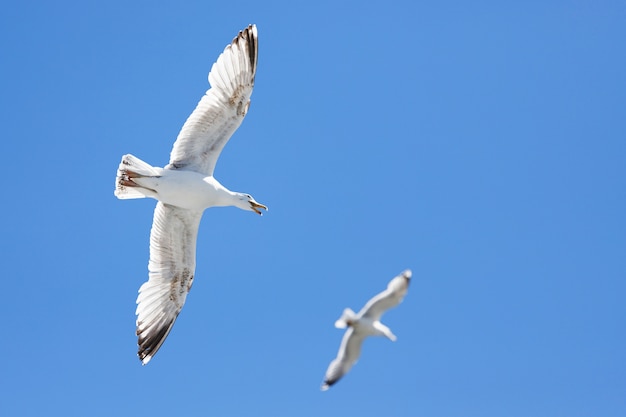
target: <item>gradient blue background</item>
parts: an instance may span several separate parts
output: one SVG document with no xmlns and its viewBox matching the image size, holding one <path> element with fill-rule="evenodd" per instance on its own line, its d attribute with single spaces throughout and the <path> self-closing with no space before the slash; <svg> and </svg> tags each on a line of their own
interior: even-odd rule
<svg viewBox="0 0 626 417">
<path fill-rule="evenodd" d="M 595 416 L 626 416 L 626 103 L 626 7 L 622 1 L 436 2 L 250 2 L 172 2 L 11 2 L 0 13 L 2 160 L 2 318 L 0 414 L 8 416 Z M 226 44 L 250 22 L 258 24 L 260 58 L 250 112 L 219 159 L 215 176 L 232 190 L 248 192 L 271 209 L 263 218 L 231 207 L 207 210 L 199 231 L 196 279 L 186 305 L 166 343 L 150 364 L 142 368 L 136 356 L 135 301 L 138 288 L 147 278 L 148 244 L 154 200 L 118 201 L 112 194 L 119 157 L 129 152 L 157 166 L 165 165 L 178 131 L 207 87 L 207 71 Z M 382 318 L 398 337 L 396 344 L 383 339 L 367 339 L 358 365 L 328 393 L 318 391 L 325 369 L 337 350 L 343 333 L 332 326 L 344 307 L 358 309 L 404 268 L 412 268 L 415 277 L 405 302 Z"/>
</svg>

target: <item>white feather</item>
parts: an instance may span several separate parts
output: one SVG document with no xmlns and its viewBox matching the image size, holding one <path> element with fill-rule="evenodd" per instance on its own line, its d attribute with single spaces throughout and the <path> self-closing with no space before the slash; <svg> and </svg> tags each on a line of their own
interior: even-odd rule
<svg viewBox="0 0 626 417">
<path fill-rule="evenodd" d="M 248 194 L 232 192 L 223 186 L 213 176 L 215 165 L 223 148 L 245 117 L 252 92 L 257 65 L 258 43 L 256 26 L 250 24 L 224 50 L 212 66 L 208 79 L 211 85 L 183 126 L 170 154 L 170 162 L 165 168 L 153 167 L 131 155 L 124 155 L 117 171 L 115 194 L 120 199 L 151 197 L 159 201 L 155 209 L 150 239 L 149 279 L 140 287 L 137 299 L 137 316 L 138 354 L 144 365 L 148 363 L 166 339 L 185 302 L 193 281 L 195 270 L 196 241 L 199 223 L 204 209 L 215 206 L 234 206 L 261 214 L 260 208 L 267 209 Z"/>
<path fill-rule="evenodd" d="M 323 392 L 345 375 L 357 361 L 360 355 L 362 342 L 368 336 L 384 336 L 395 342 L 396 337 L 387 326 L 383 325 L 379 320 L 382 315 L 387 309 L 397 306 L 403 299 L 407 292 L 411 276 L 411 270 L 406 270 L 391 280 L 386 289 L 369 300 L 361 311 L 357 314 L 347 307 L 334 325 L 339 328 L 349 327 L 345 333 L 336 357 L 330 364 L 326 372 L 324 380 L 321 386 Z"/>
</svg>

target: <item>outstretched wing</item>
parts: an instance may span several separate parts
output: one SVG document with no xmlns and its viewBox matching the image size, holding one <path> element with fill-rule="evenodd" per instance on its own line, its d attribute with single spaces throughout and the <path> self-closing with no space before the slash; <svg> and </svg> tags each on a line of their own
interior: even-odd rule
<svg viewBox="0 0 626 417">
<path fill-rule="evenodd" d="M 249 25 L 246 29 L 242 30 L 224 50 L 212 67 L 208 77 L 211 87 L 202 98 L 181 129 L 170 155 L 169 169 L 187 169 L 197 171 L 212 176 L 218 158 L 224 146 L 242 122 L 248 110 L 252 93 L 257 65 L 258 45 L 256 25 Z"/>
<path fill-rule="evenodd" d="M 359 317 L 365 317 L 370 318 L 373 320 L 380 320 L 380 318 L 385 311 L 396 306 L 402 301 L 408 290 L 410 279 L 412 274 L 410 270 L 405 270 L 399 275 L 392 279 L 389 283 L 386 290 L 378 294 L 368 301 L 358 314 Z"/>
<path fill-rule="evenodd" d="M 361 333 L 356 332 L 352 326 L 345 333 L 340 346 L 337 356 L 330 364 L 326 372 L 324 380 L 321 386 L 322 391 L 326 390 L 344 376 L 351 368 L 355 364 L 359 357 L 361 352 L 361 348 L 365 335 Z"/>
<path fill-rule="evenodd" d="M 140 287 L 138 296 L 136 313 L 137 317 L 138 355 L 143 364 L 147 364 L 163 344 L 184 304 L 194 278 L 197 233 L 202 212 L 183 209 L 158 202 L 155 210 L 150 240 L 149 280 Z"/>
</svg>

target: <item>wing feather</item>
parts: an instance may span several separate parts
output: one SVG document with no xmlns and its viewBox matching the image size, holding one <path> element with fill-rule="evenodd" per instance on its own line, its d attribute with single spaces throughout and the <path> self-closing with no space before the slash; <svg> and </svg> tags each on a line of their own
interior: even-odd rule
<svg viewBox="0 0 626 417">
<path fill-rule="evenodd" d="M 322 383 L 321 389 L 325 391 L 345 375 L 357 361 L 361 352 L 361 348 L 365 335 L 355 331 L 353 327 L 350 327 L 345 333 L 340 346 L 337 356 L 330 364 L 326 372 L 323 384 Z"/>
<path fill-rule="evenodd" d="M 410 270 L 406 270 L 399 275 L 393 278 L 388 284 L 387 289 L 378 294 L 368 301 L 358 314 L 359 317 L 367 317 L 373 320 L 379 320 L 385 311 L 396 306 L 402 301 L 408 290 L 408 286 L 412 275 Z"/>
<path fill-rule="evenodd" d="M 149 280 L 140 287 L 136 311 L 137 317 L 138 355 L 144 365 L 148 363 L 164 342 L 184 304 L 192 284 L 194 275 L 197 232 L 202 213 L 183 209 L 158 202 L 155 211 L 150 241 Z"/>
<path fill-rule="evenodd" d="M 172 149 L 168 169 L 188 169 L 212 175 L 218 158 L 224 146 L 242 122 L 247 112 L 253 88 L 257 64 L 258 48 L 256 25 L 250 25 L 239 33 L 220 55 L 212 67 L 208 77 L 211 87 L 202 98 L 183 126 Z"/>
</svg>

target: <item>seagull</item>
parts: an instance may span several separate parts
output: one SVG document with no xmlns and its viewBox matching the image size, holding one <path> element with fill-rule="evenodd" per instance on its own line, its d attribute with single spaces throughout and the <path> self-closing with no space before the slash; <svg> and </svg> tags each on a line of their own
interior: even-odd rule
<svg viewBox="0 0 626 417">
<path fill-rule="evenodd" d="M 363 340 L 368 336 L 384 336 L 395 342 L 396 337 L 387 326 L 383 325 L 379 320 L 385 311 L 398 305 L 406 295 L 412 274 L 410 270 L 406 270 L 389 282 L 387 289 L 378 294 L 368 301 L 357 315 L 349 308 L 345 309 L 342 315 L 335 323 L 335 328 L 348 328 L 343 337 L 337 356 L 330 364 L 326 372 L 324 380 L 320 390 L 325 391 L 346 374 L 357 361 L 359 357 Z"/>
<path fill-rule="evenodd" d="M 223 148 L 242 122 L 249 108 L 256 73 L 258 50 L 257 30 L 255 25 L 248 25 L 225 48 L 211 68 L 208 78 L 211 87 L 201 99 L 183 126 L 173 146 L 168 165 L 163 168 L 154 167 L 130 154 L 123 156 L 117 172 L 114 195 L 119 199 L 152 198 L 157 200 L 150 237 L 149 279 L 140 287 L 137 302 L 136 333 L 138 337 L 138 356 L 144 366 L 157 352 L 169 334 L 185 302 L 194 278 L 197 232 L 204 209 L 216 206 L 233 206 L 262 215 L 261 209 L 267 210 L 266 206 L 258 202 L 249 194 L 230 191 L 212 176 L 217 160 Z"/>
</svg>

